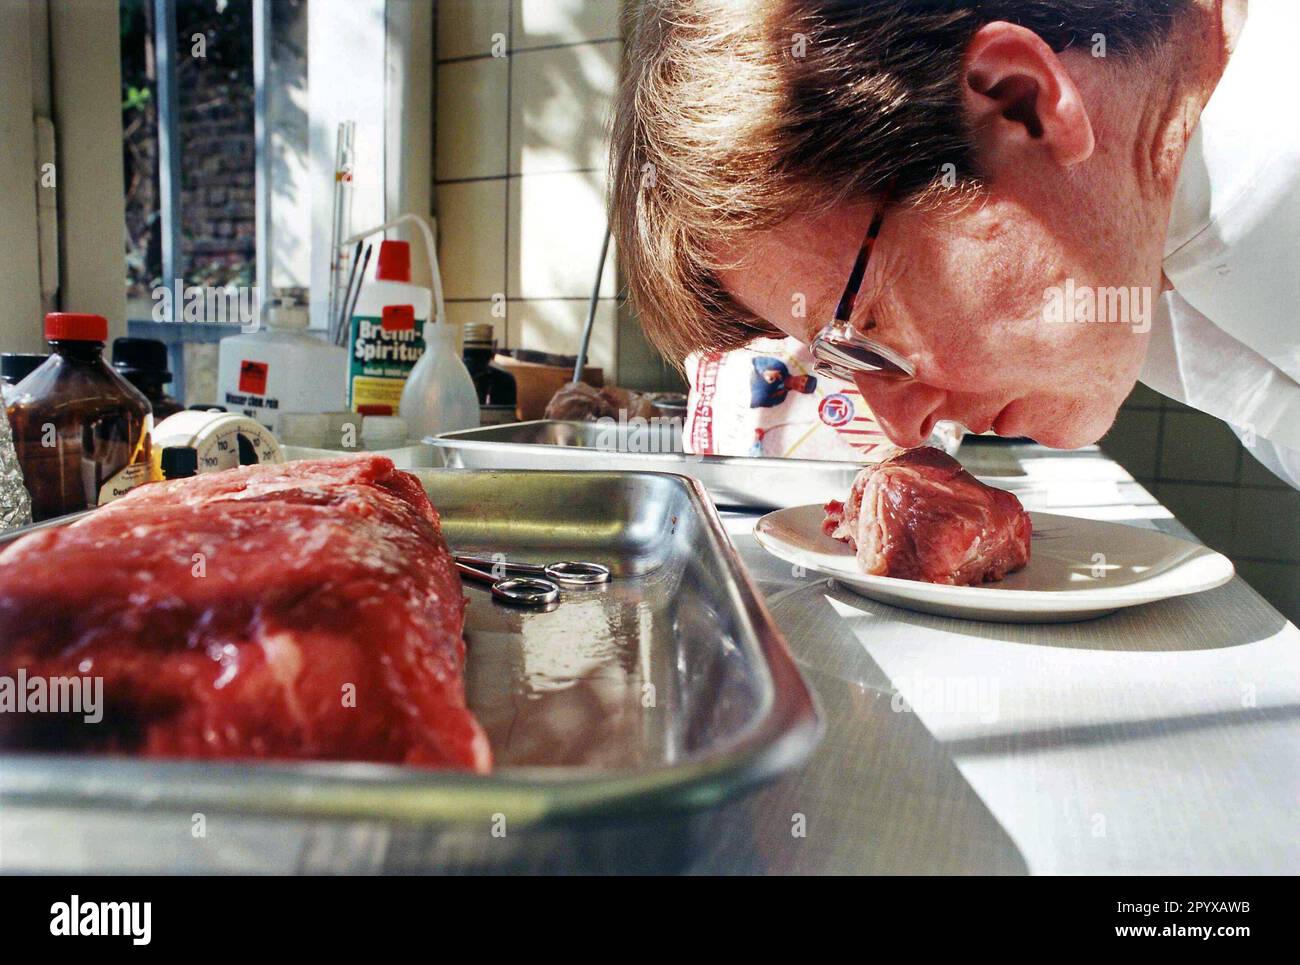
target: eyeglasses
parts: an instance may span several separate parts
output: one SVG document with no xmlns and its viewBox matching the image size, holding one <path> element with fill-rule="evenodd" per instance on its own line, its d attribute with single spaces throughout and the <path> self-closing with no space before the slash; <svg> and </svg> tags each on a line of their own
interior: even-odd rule
<svg viewBox="0 0 1300 965">
<path fill-rule="evenodd" d="M 814 338 L 810 346 L 816 374 L 850 382 L 856 373 L 878 373 L 897 380 L 915 377 L 915 367 L 895 351 L 854 329 L 850 323 L 853 307 L 864 277 L 867 264 L 882 224 L 886 201 L 882 200 L 880 207 L 872 218 L 845 289 L 841 297 L 832 321 L 822 328 Z"/>
</svg>

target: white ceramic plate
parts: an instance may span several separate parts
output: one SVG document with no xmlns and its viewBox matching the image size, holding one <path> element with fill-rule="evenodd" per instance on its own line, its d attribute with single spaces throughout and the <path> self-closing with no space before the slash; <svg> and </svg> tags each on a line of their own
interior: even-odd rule
<svg viewBox="0 0 1300 965">
<path fill-rule="evenodd" d="M 754 535 L 761 546 L 780 559 L 835 578 L 841 585 L 869 598 L 912 610 L 978 620 L 1006 622 L 1060 622 L 1097 617 L 1125 607 L 1208 590 L 1226 583 L 1235 574 L 1232 562 L 1224 556 L 1205 547 L 1164 533 L 1110 522 L 1032 512 L 1033 530 L 1030 565 L 999 582 L 978 586 L 949 586 L 863 574 L 849 546 L 822 534 L 823 507 L 815 504 L 774 511 L 756 521 Z"/>
</svg>

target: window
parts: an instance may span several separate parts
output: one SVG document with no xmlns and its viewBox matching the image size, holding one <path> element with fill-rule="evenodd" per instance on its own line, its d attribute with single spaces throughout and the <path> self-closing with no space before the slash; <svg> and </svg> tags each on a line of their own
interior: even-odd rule
<svg viewBox="0 0 1300 965">
<path fill-rule="evenodd" d="M 171 326 L 157 324 L 180 306 L 178 286 L 250 289 L 256 279 L 256 168 L 253 0 L 120 0 L 127 304 L 130 334 L 163 339 L 170 344 L 176 389 L 190 401 L 210 401 L 210 380 L 200 377 L 211 370 L 212 343 L 230 331 L 209 319 L 197 325 Z M 292 15 L 301 3 L 274 4 Z M 174 293 L 164 300 L 157 296 L 165 288 Z"/>
<path fill-rule="evenodd" d="M 215 399 L 216 342 L 231 331 L 227 325 L 183 319 L 185 324 L 160 323 L 180 295 L 174 285 L 256 292 L 256 298 L 285 297 L 311 304 L 314 328 L 324 328 L 332 212 L 327 202 L 333 189 L 334 132 L 345 119 L 357 125 L 359 170 L 353 188 L 353 226 L 377 224 L 405 211 L 429 212 L 428 110 L 411 112 L 408 105 L 428 100 L 432 71 L 420 68 L 432 49 L 432 7 L 395 0 L 120 0 L 128 317 L 131 334 L 161 339 L 170 344 L 176 394 L 191 404 Z M 311 57 L 328 67 L 308 77 Z M 163 305 L 162 288 L 174 289 Z"/>
<path fill-rule="evenodd" d="M 111 3 L 0 4 L 0 157 L 12 172 L 37 171 L 37 192 L 17 192 L 0 210 L 0 231 L 12 253 L 0 267 L 0 295 L 12 311 L 0 316 L 0 333 L 6 350 L 40 350 L 42 310 L 98 311 L 108 316 L 112 333 L 159 338 L 172 346 L 173 394 L 193 404 L 215 399 L 215 342 L 231 332 L 229 326 L 182 318 L 182 325 L 155 321 L 159 292 L 173 285 L 232 287 L 265 298 L 286 295 L 310 304 L 314 329 L 326 328 L 336 132 L 344 121 L 355 124 L 357 139 L 351 226 L 376 226 L 404 213 L 431 213 L 433 5 L 420 0 L 117 0 Z M 400 228 L 387 237 L 415 237 Z M 174 317 L 169 303 L 159 317 Z"/>
<path fill-rule="evenodd" d="M 253 66 L 253 5 L 251 0 L 178 0 L 173 4 L 150 0 L 124 0 L 121 5 L 124 152 L 127 223 L 127 285 L 131 299 L 149 299 L 153 288 L 172 281 L 164 276 L 163 262 L 170 260 L 185 283 L 200 285 L 253 285 L 256 263 L 255 132 Z M 170 60 L 156 48 L 159 13 L 175 20 L 176 48 Z M 163 195 L 177 198 L 175 251 L 165 253 Z M 172 170 L 161 169 L 162 135 L 176 140 Z M 173 76 L 159 79 L 159 68 L 169 66 Z M 160 90 L 160 82 L 174 86 L 173 97 Z M 299 3 L 276 5 L 288 10 L 300 9 Z M 180 183 L 162 184 L 178 174 Z M 166 106 L 174 116 L 160 116 Z"/>
</svg>

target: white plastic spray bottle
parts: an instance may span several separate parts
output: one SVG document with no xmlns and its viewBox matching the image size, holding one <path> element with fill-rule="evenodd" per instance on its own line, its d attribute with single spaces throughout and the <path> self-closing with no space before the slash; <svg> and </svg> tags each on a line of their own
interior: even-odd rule
<svg viewBox="0 0 1300 965">
<path fill-rule="evenodd" d="M 417 441 L 431 435 L 466 428 L 477 428 L 480 424 L 477 391 L 459 353 L 459 332 L 447 320 L 439 266 L 431 228 L 424 218 L 413 214 L 405 214 L 392 221 L 349 238 L 343 244 L 350 244 L 375 232 L 406 222 L 413 222 L 422 232 L 428 257 L 433 291 L 434 317 L 425 323 L 423 331 L 425 350 L 407 378 L 400 397 L 399 410 L 408 428 L 408 438 Z"/>
</svg>

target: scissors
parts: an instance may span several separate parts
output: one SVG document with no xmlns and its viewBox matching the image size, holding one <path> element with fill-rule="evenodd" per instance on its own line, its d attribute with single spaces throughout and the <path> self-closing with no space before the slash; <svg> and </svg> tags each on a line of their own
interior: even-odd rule
<svg viewBox="0 0 1300 965">
<path fill-rule="evenodd" d="M 457 570 L 464 576 L 489 586 L 494 597 L 505 602 L 526 606 L 549 607 L 558 604 L 560 586 L 578 587 L 608 583 L 611 577 L 610 570 L 601 564 L 569 561 L 546 564 L 531 564 L 457 554 L 454 559 Z M 498 578 L 500 572 L 526 574 L 522 576 Z"/>
</svg>

